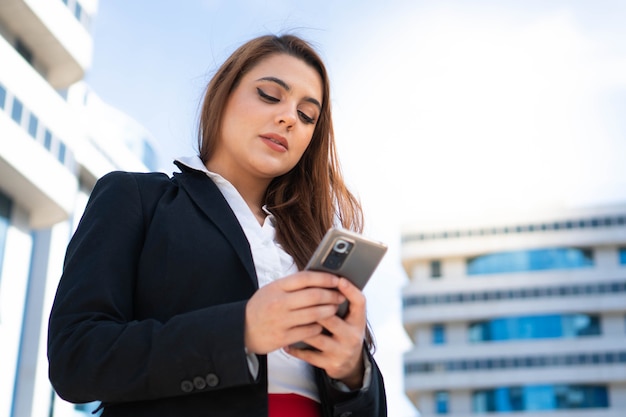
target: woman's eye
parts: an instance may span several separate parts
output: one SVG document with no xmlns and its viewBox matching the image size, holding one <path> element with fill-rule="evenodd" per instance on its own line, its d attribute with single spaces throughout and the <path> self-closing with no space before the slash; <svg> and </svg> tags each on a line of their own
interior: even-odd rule
<svg viewBox="0 0 626 417">
<path fill-rule="evenodd" d="M 304 122 L 308 124 L 313 124 L 315 123 L 315 119 L 311 117 L 308 116 L 308 115 L 301 111 L 298 111 L 299 115 Z"/>
<path fill-rule="evenodd" d="M 276 103 L 280 102 L 280 99 L 268 94 L 263 90 L 257 86 L 257 92 L 260 97 L 265 101 L 271 103 Z M 315 124 L 316 122 L 315 118 L 309 116 L 304 112 L 302 110 L 298 110 L 298 114 L 302 121 L 307 124 Z"/>
<path fill-rule="evenodd" d="M 277 98 L 267 94 L 262 89 L 257 87 L 257 91 L 260 97 L 269 102 L 274 103 L 281 101 Z"/>
</svg>

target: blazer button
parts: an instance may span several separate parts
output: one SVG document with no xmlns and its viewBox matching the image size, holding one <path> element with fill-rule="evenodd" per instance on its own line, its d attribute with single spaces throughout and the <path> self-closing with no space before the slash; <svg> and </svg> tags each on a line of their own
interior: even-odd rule
<svg viewBox="0 0 626 417">
<path fill-rule="evenodd" d="M 195 377 L 193 380 L 193 385 L 194 385 L 196 389 L 201 390 L 205 389 L 207 385 L 207 384 L 204 378 L 200 377 Z"/>
<path fill-rule="evenodd" d="M 217 375 L 213 373 L 209 373 L 206 378 L 206 382 L 209 387 L 216 387 L 219 383 L 219 379 Z"/>
<path fill-rule="evenodd" d="M 194 385 L 191 381 L 187 380 L 183 380 L 180 386 L 182 391 L 186 393 L 189 393 L 193 391 L 194 389 Z"/>
</svg>

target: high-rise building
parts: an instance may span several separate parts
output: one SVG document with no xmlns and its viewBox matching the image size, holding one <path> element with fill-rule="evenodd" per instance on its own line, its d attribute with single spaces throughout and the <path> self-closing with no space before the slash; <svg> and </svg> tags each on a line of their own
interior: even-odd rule
<svg viewBox="0 0 626 417">
<path fill-rule="evenodd" d="M 482 414 L 533 417 L 552 415 L 584 417 L 621 417 L 626 415 L 626 205 L 524 213 L 510 218 L 492 217 L 486 221 L 472 221 L 406 228 L 402 234 L 402 260 L 410 281 L 403 291 L 403 323 L 415 347 L 404 355 L 405 391 L 423 417 L 442 415 L 470 417 Z"/>
<path fill-rule="evenodd" d="M 46 350 L 47 319 L 61 272 L 65 249 L 95 182 L 103 174 L 116 169 L 143 171 L 157 169 L 153 141 L 149 134 L 133 120 L 106 105 L 81 82 L 91 63 L 93 43 L 91 25 L 97 10 L 97 0 L 0 0 L 0 416 L 15 417 L 80 415 L 87 406 L 74 406 L 57 398 L 48 382 Z"/>
</svg>

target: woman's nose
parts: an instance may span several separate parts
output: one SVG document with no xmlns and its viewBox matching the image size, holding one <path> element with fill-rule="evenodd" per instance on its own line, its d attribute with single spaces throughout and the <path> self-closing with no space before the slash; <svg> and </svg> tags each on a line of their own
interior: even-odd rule
<svg viewBox="0 0 626 417">
<path fill-rule="evenodd" d="M 293 127 L 297 121 L 297 108 L 290 106 L 286 105 L 281 108 L 276 117 L 276 121 L 280 126 L 285 125 L 288 130 Z"/>
</svg>

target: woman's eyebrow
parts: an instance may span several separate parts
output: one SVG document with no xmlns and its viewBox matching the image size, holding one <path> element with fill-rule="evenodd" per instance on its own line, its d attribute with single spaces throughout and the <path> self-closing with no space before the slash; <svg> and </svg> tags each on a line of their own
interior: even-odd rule
<svg viewBox="0 0 626 417">
<path fill-rule="evenodd" d="M 267 81 L 272 82 L 277 84 L 283 88 L 287 91 L 291 91 L 291 88 L 286 82 L 281 79 L 277 78 L 278 77 L 266 76 L 268 77 L 263 77 L 257 80 L 258 81 Z M 305 101 L 309 102 L 315 105 L 321 110 L 321 103 L 316 99 L 311 97 L 307 97 L 306 96 Z"/>
</svg>

